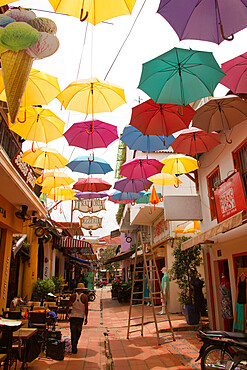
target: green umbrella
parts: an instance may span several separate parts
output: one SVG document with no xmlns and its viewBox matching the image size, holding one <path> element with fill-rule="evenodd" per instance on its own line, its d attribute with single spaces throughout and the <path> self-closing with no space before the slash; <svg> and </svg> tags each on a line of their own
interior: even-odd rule
<svg viewBox="0 0 247 370">
<path fill-rule="evenodd" d="M 135 202 L 137 204 L 147 204 L 149 203 L 149 199 L 151 195 L 151 191 L 146 191 L 144 195 L 140 198 L 136 199 Z M 161 193 L 157 193 L 157 194 L 160 200 L 162 198 L 162 194 Z"/>
<path fill-rule="evenodd" d="M 225 74 L 216 61 L 212 53 L 203 51 L 189 50 L 175 47 L 169 51 L 143 64 L 141 78 L 138 87 L 151 97 L 158 104 L 162 103 L 176 104 L 184 106 L 201 98 L 213 95 L 215 87 Z"/>
</svg>

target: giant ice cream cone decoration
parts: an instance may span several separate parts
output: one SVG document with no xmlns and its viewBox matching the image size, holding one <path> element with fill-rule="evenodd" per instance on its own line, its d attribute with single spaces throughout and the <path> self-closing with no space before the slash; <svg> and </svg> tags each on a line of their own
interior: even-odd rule
<svg viewBox="0 0 247 370">
<path fill-rule="evenodd" d="M 19 8 L 7 11 L 8 15 L 5 15 L 6 19 L 0 19 L 0 27 L 4 22 L 4 27 L 0 33 L 0 53 L 3 48 L 1 55 L 1 63 L 7 103 L 11 122 L 14 123 L 16 119 L 31 69 L 34 58 L 40 59 L 53 54 L 57 49 L 59 44 L 58 39 L 51 33 L 56 31 L 56 26 L 53 21 L 45 18 L 36 18 L 35 14 L 31 11 L 26 9 Z M 13 18 L 10 22 L 11 16 L 13 12 Z M 41 28 L 43 32 L 39 32 Z"/>
</svg>

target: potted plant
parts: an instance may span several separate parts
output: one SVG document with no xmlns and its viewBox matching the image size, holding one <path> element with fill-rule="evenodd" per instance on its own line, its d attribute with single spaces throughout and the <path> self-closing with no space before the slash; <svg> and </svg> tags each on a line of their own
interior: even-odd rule
<svg viewBox="0 0 247 370">
<path fill-rule="evenodd" d="M 190 238 L 185 237 L 181 237 L 178 241 L 176 246 L 173 251 L 174 261 L 170 270 L 169 271 L 169 275 L 171 279 L 176 281 L 178 285 L 180 290 L 178 299 L 182 304 L 182 309 L 186 320 L 189 325 L 195 325 L 199 323 L 200 318 L 200 314 L 196 312 L 193 302 L 193 287 L 191 283 L 194 281 L 198 273 L 197 269 L 200 265 L 202 261 L 201 252 L 201 246 L 199 245 L 190 248 L 184 251 L 181 250 L 181 244 Z"/>
<path fill-rule="evenodd" d="M 44 300 L 45 296 L 49 293 L 55 293 L 55 286 L 54 282 L 50 279 L 46 279 L 42 280 L 43 279 L 39 279 L 32 285 L 34 286 L 33 291 L 39 298 L 42 302 Z"/>
</svg>

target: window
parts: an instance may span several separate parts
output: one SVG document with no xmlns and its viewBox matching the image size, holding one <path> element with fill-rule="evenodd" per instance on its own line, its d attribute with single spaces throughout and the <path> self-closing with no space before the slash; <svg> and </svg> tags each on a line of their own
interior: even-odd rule
<svg viewBox="0 0 247 370">
<path fill-rule="evenodd" d="M 239 171 L 242 178 L 244 193 L 245 191 L 245 195 L 247 198 L 247 140 L 246 140 L 240 144 L 241 145 L 237 147 L 233 153 L 234 167 Z"/>
<path fill-rule="evenodd" d="M 213 220 L 216 218 L 217 218 L 216 206 L 214 196 L 213 190 L 220 184 L 221 180 L 220 181 L 220 176 L 219 167 L 216 167 L 207 177 L 208 192 L 210 209 L 211 216 L 211 220 Z"/>
</svg>

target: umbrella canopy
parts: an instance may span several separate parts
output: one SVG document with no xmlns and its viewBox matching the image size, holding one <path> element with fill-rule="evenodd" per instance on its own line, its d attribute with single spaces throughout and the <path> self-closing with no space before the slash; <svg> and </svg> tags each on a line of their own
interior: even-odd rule
<svg viewBox="0 0 247 370">
<path fill-rule="evenodd" d="M 243 54 L 226 62 L 221 65 L 221 67 L 225 74 L 226 74 L 220 82 L 222 84 L 227 87 L 233 92 L 236 94 L 247 93 L 247 52 Z"/>
<path fill-rule="evenodd" d="M 132 202 L 139 198 L 141 198 L 144 194 L 144 192 L 133 193 L 131 192 L 122 192 L 117 190 L 110 196 L 110 200 L 124 201 L 128 201 Z"/>
<path fill-rule="evenodd" d="M 220 135 L 215 132 L 208 133 L 203 130 L 197 128 L 193 126 L 192 128 L 181 131 L 179 135 L 172 144 L 172 149 L 173 147 L 174 152 L 179 153 L 187 154 L 193 156 L 199 154 L 197 153 L 209 152 L 211 149 L 220 144 Z"/>
<path fill-rule="evenodd" d="M 46 197 L 47 198 L 51 199 L 55 201 L 61 201 L 74 200 L 78 199 L 75 196 L 71 195 L 62 195 L 56 194 L 55 196 L 51 194 L 47 194 Z"/>
<path fill-rule="evenodd" d="M 47 187 L 43 187 L 41 190 L 42 193 L 45 193 L 55 197 L 58 195 L 74 195 L 76 192 L 72 188 L 68 186 L 52 188 L 50 187 L 45 186 Z"/>
<path fill-rule="evenodd" d="M 53 187 L 66 186 L 71 184 L 76 181 L 74 180 L 67 175 L 65 173 L 56 171 L 51 171 L 53 172 L 47 172 L 40 176 L 34 182 L 40 186 L 49 187 Z"/>
<path fill-rule="evenodd" d="M 135 200 L 137 201 L 134 201 L 138 204 L 148 204 L 150 201 L 150 197 L 152 192 L 150 191 L 146 191 L 142 197 Z M 162 194 L 158 192 L 157 195 L 160 200 L 162 198 Z"/>
<path fill-rule="evenodd" d="M 192 125 L 206 131 L 206 132 L 217 131 L 223 130 L 224 132 L 228 130 L 247 119 L 247 102 L 236 96 L 229 95 L 222 98 L 212 98 L 205 104 L 198 109 L 193 119 Z"/>
<path fill-rule="evenodd" d="M 171 231 L 175 233 L 183 234 L 184 232 L 185 225 L 180 225 L 182 226 L 178 226 L 173 230 Z"/>
<path fill-rule="evenodd" d="M 162 172 L 168 173 L 171 174 L 185 174 L 193 171 L 197 169 L 198 169 L 198 164 L 197 160 L 191 157 L 180 154 L 172 154 L 168 156 L 168 157 L 161 161 L 164 165 L 163 169 L 162 167 Z"/>
<path fill-rule="evenodd" d="M 27 83 L 22 100 L 21 106 L 42 105 L 46 105 L 55 98 L 61 92 L 60 89 L 57 78 L 53 76 L 35 69 L 31 69 L 31 71 L 28 78 Z M 4 84 L 2 74 L 2 69 L 0 69 L 0 100 L 7 102 L 6 97 Z"/>
<path fill-rule="evenodd" d="M 160 199 L 156 191 L 154 186 L 153 186 L 151 194 L 149 200 L 150 203 L 154 205 L 154 209 L 155 209 L 155 205 L 159 203 L 160 201 Z"/>
<path fill-rule="evenodd" d="M 103 159 L 97 157 L 89 156 L 80 156 L 69 162 L 66 166 L 72 170 L 72 171 L 77 172 L 84 173 L 89 175 L 94 174 L 105 174 L 109 172 L 113 171 L 112 167 Z"/>
<path fill-rule="evenodd" d="M 76 182 L 73 187 L 73 189 L 83 192 L 99 192 L 103 191 L 108 190 L 111 188 L 111 184 L 110 184 L 104 180 L 103 180 L 99 178 L 87 178 L 85 179 L 81 179 Z"/>
<path fill-rule="evenodd" d="M 151 176 L 155 174 L 160 172 L 163 166 L 162 163 L 157 160 L 153 158 L 140 157 L 136 157 L 136 158 L 126 162 L 121 166 L 120 175 L 126 177 L 130 179 L 138 179 L 142 178 L 146 179 Z"/>
<path fill-rule="evenodd" d="M 234 3 L 230 0 L 218 1 L 220 0 L 210 1 L 201 0 L 197 1 L 181 2 L 181 0 L 161 0 L 159 7 L 157 12 L 163 16 L 170 24 L 174 29 L 180 40 L 187 39 L 205 40 L 219 44 L 228 37 L 233 40 L 233 34 L 247 27 L 247 5 L 246 1 L 239 0 L 235 0 Z"/>
<path fill-rule="evenodd" d="M 116 181 L 114 185 L 114 189 L 115 189 L 122 192 L 128 192 L 137 193 L 143 190 L 145 190 L 149 189 L 152 184 L 152 183 L 150 180 L 146 179 L 128 179 L 127 176 Z"/>
<path fill-rule="evenodd" d="M 213 95 L 214 90 L 217 85 L 225 74 L 221 69 L 211 52 L 189 50 L 175 47 L 169 51 L 143 64 L 141 78 L 138 87 L 146 93 L 157 103 L 166 103 L 183 105 L 184 106 L 192 102 L 201 98 Z"/>
<path fill-rule="evenodd" d="M 81 199 L 98 199 L 107 197 L 109 195 L 105 192 L 78 192 L 75 194 L 76 198 Z"/>
<path fill-rule="evenodd" d="M 156 104 L 151 98 L 149 100 L 136 106 L 137 107 L 132 108 L 132 114 L 131 118 L 130 125 L 135 127 L 139 130 L 145 135 L 162 135 L 168 137 L 173 133 L 180 130 L 188 128 L 189 124 L 196 112 L 194 110 L 190 105 L 184 106 L 184 114 L 181 116 L 178 112 L 178 106 L 173 104 Z"/>
<path fill-rule="evenodd" d="M 168 185 L 178 185 L 183 182 L 177 177 L 168 173 L 161 172 L 148 178 L 149 180 L 153 182 L 153 184 L 158 185 L 163 185 L 161 186 Z"/>
<path fill-rule="evenodd" d="M 135 4 L 136 0 L 109 0 L 102 2 L 103 1 L 91 0 L 78 1 L 74 0 L 49 0 L 53 8 L 57 12 L 67 14 L 76 17 L 81 19 L 79 20 L 85 20 L 95 25 L 106 20 L 119 16 L 131 13 Z"/>
<path fill-rule="evenodd" d="M 166 149 L 170 148 L 169 147 L 175 139 L 173 135 L 168 136 L 170 137 L 166 137 L 155 135 L 143 135 L 143 133 L 136 128 L 132 126 L 126 126 L 120 139 L 122 141 L 131 149 L 134 150 L 138 150 L 149 153 L 159 150 Z"/>
<path fill-rule="evenodd" d="M 101 148 L 106 147 L 112 142 L 118 139 L 117 127 L 108 123 L 103 122 L 95 119 L 94 124 L 94 130 L 92 133 L 92 128 L 93 124 L 92 121 L 87 121 L 75 123 L 64 133 L 64 135 L 69 144 L 69 145 L 79 147 L 88 150 L 95 148 Z"/>
<path fill-rule="evenodd" d="M 51 111 L 48 109 L 33 107 L 24 108 L 20 108 L 17 118 L 16 123 L 9 125 L 10 129 L 26 140 L 36 141 L 46 143 L 63 136 L 63 132 L 65 123 Z"/>
<path fill-rule="evenodd" d="M 198 233 L 198 235 L 201 231 L 200 230 L 200 221 L 193 221 L 191 222 L 185 226 L 184 231 L 183 229 L 183 233 Z"/>
<path fill-rule="evenodd" d="M 49 169 L 64 168 L 65 166 L 68 162 L 68 160 L 64 157 L 55 149 L 54 149 L 43 147 L 34 150 L 30 149 L 26 151 L 22 154 L 22 158 L 21 160 L 29 164 L 30 166 L 45 169 Z"/>
</svg>

